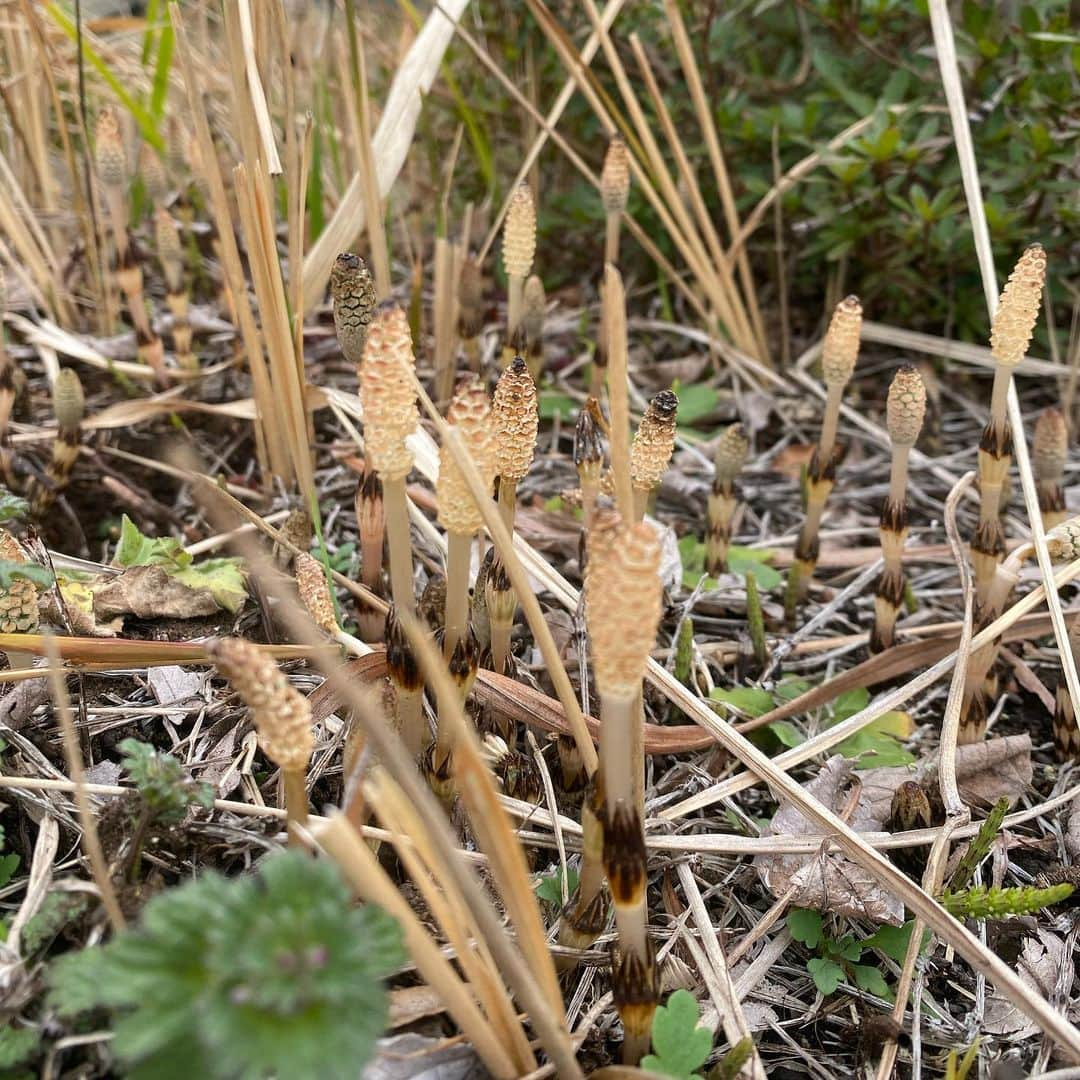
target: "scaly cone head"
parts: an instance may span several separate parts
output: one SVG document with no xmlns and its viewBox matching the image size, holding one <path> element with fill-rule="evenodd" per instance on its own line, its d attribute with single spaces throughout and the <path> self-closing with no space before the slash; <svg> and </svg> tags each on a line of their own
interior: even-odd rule
<svg viewBox="0 0 1080 1080">
<path fill-rule="evenodd" d="M 579 412 L 576 425 L 573 449 L 573 460 L 582 484 L 598 484 L 603 467 L 603 443 L 600 427 L 596 420 L 598 405 L 595 398 L 590 398 Z"/>
<path fill-rule="evenodd" d="M 484 318 L 483 287 L 483 275 L 474 255 L 470 254 L 463 259 L 458 283 L 458 330 L 461 337 L 466 340 L 476 337 L 482 331 Z"/>
<path fill-rule="evenodd" d="M 345 252 L 338 255 L 331 269 L 330 284 L 336 333 L 342 353 L 349 362 L 359 365 L 365 355 L 365 343 L 377 304 L 374 281 L 363 259 L 354 253 Z"/>
<path fill-rule="evenodd" d="M 601 175 L 601 195 L 605 211 L 610 214 L 623 212 L 627 204 L 631 180 L 629 152 L 625 143 L 621 136 L 617 134 L 611 138 L 606 152 Z"/>
<path fill-rule="evenodd" d="M 33 582 L 22 578 L 12 577 L 7 588 L 0 588 L 0 633 L 32 633 L 37 631 L 39 623 L 38 596 L 37 588 Z M 31 562 L 20 544 L 10 532 L 0 529 L 0 561 L 25 564 Z"/>
<path fill-rule="evenodd" d="M 168 184 L 163 163 L 151 145 L 144 141 L 140 147 L 138 161 L 138 168 L 146 193 L 153 203 L 157 204 L 163 201 L 168 193 Z"/>
<path fill-rule="evenodd" d="M 525 478 L 533 461 L 539 421 L 537 394 L 535 384 L 523 358 L 517 355 L 502 373 L 496 386 L 491 410 L 495 439 L 496 473 L 505 480 L 519 482 Z"/>
<path fill-rule="evenodd" d="M 1046 255 L 1040 244 L 1033 244 L 1024 251 L 1010 275 L 999 300 L 998 308 L 993 321 L 990 339 L 992 353 L 998 364 L 1014 366 L 1022 360 L 1028 348 L 1038 315 L 1046 274 Z"/>
<path fill-rule="evenodd" d="M 632 443 L 630 457 L 631 481 L 636 490 L 648 492 L 658 486 L 670 462 L 674 448 L 678 399 L 672 391 L 664 390 L 655 395 L 648 405 Z"/>
<path fill-rule="evenodd" d="M 365 450 L 369 461 L 384 481 L 405 479 L 412 466 L 413 454 L 404 441 L 417 429 L 418 413 L 412 373 L 415 365 L 407 315 L 399 305 L 386 303 L 380 306 L 368 330 L 360 373 L 360 398 L 364 416 Z"/>
<path fill-rule="evenodd" d="M 480 474 L 486 492 L 491 490 L 494 482 L 494 461 L 495 439 L 492 427 L 491 406 L 487 394 L 478 378 L 473 376 L 460 382 L 447 412 L 447 420 L 460 434 L 463 445 Z M 448 447 L 442 446 L 440 450 L 440 467 L 436 488 L 438 507 L 437 521 L 450 533 L 466 536 L 480 530 L 483 518 L 461 471 Z"/>
<path fill-rule="evenodd" d="M 184 252 L 178 228 L 172 216 L 164 207 L 159 207 L 155 213 L 155 241 L 159 260 L 162 264 L 170 292 L 179 292 L 183 272 Z"/>
<path fill-rule="evenodd" d="M 70 431 L 79 428 L 85 414 L 85 401 L 82 385 L 76 372 L 70 368 L 64 368 L 59 371 L 52 389 L 53 408 L 59 431 Z"/>
<path fill-rule="evenodd" d="M 894 446 L 909 447 L 914 445 L 921 431 L 926 409 L 926 389 L 919 373 L 913 365 L 903 365 L 897 372 L 890 386 L 887 401 L 887 430 Z"/>
<path fill-rule="evenodd" d="M 106 106 L 99 112 L 95 128 L 95 163 L 99 179 L 103 186 L 112 189 L 124 189 L 128 181 L 128 168 L 127 157 L 118 112 L 111 106 Z"/>
<path fill-rule="evenodd" d="M 829 386 L 843 387 L 849 382 L 854 371 L 858 355 L 862 320 L 862 306 L 857 296 L 850 295 L 838 304 L 833 314 L 822 345 L 821 363 L 824 382 Z"/>
<path fill-rule="evenodd" d="M 338 626 L 333 599 L 323 565 L 307 552 L 297 555 L 294 564 L 298 593 L 305 609 L 313 621 L 323 632 L 332 637 L 338 632 Z"/>
<path fill-rule="evenodd" d="M 1051 484 L 1061 484 L 1067 460 L 1068 431 L 1064 416 L 1059 409 L 1051 407 L 1044 410 L 1037 419 L 1034 431 L 1032 460 L 1036 476 L 1040 483 Z"/>
<path fill-rule="evenodd" d="M 221 675 L 226 677 L 249 708 L 260 746 L 266 756 L 287 772 L 300 772 L 306 770 L 314 745 L 309 702 L 288 681 L 273 659 L 245 640 L 238 638 L 223 638 L 210 641 L 206 647 L 208 655 Z"/>
<path fill-rule="evenodd" d="M 644 521 L 629 527 L 622 526 L 617 515 L 601 515 L 590 535 L 586 588 L 586 616 L 593 647 L 595 677 L 600 695 L 631 700 L 640 690 L 650 652 L 654 645 L 662 606 L 662 589 L 659 575 L 661 550 L 656 532 Z"/>
<path fill-rule="evenodd" d="M 714 457 L 715 479 L 722 487 L 728 487 L 733 483 L 744 466 L 749 452 L 749 441 L 745 434 L 741 423 L 734 423 L 726 428 L 718 440 Z"/>
<path fill-rule="evenodd" d="M 899 784 L 892 795 L 889 823 L 890 828 L 895 831 L 906 831 L 931 827 L 933 823 L 930 803 L 922 786 L 916 781 L 908 780 Z"/>
<path fill-rule="evenodd" d="M 1070 562 L 1080 557 L 1080 517 L 1073 517 L 1050 530 L 1046 535 L 1046 546 L 1052 560 L 1056 562 Z"/>
<path fill-rule="evenodd" d="M 503 244 L 502 251 L 504 268 L 508 277 L 513 277 L 523 281 L 529 276 L 534 259 L 536 244 L 536 213 L 532 193 L 527 183 L 523 182 L 517 187 L 510 201 L 503 228 Z"/>
</svg>

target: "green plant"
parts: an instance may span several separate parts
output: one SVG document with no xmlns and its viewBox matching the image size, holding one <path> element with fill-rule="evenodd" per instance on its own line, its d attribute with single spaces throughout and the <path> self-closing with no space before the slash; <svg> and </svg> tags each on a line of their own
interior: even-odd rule
<svg viewBox="0 0 1080 1080">
<path fill-rule="evenodd" d="M 806 909 L 793 909 L 787 916 L 787 927 L 793 938 L 818 954 L 807 961 L 807 970 L 819 991 L 826 997 L 834 993 L 843 981 L 849 980 L 862 989 L 886 1000 L 892 1000 L 892 993 L 881 972 L 876 966 L 857 963 L 867 948 L 880 946 L 874 938 L 858 941 L 851 933 L 834 940 L 826 935 L 821 913 Z"/>
<path fill-rule="evenodd" d="M 9 853 L 4 855 L 0 856 L 0 887 L 5 886 L 11 879 L 18 867 L 20 862 L 20 856 L 16 853 Z M 0 848 L 4 847 L 5 837 L 4 828 L 0 825 Z"/>
<path fill-rule="evenodd" d="M 535 887 L 535 893 L 538 898 L 559 907 L 563 905 L 563 895 L 562 888 L 563 874 L 561 868 L 557 868 L 553 873 L 542 876 L 538 881 Z M 578 886 L 580 876 L 578 870 L 568 866 L 566 872 L 567 894 L 572 895 Z"/>
<path fill-rule="evenodd" d="M 942 905 L 957 918 L 996 919 L 1034 913 L 1068 898 L 1074 892 L 1074 886 L 1067 882 L 1043 888 L 1035 887 L 1004 888 L 977 886 L 958 892 L 945 892 L 939 899 Z"/>
<path fill-rule="evenodd" d="M 965 888 L 971 880 L 978 866 L 987 855 L 993 842 L 999 834 L 1010 804 L 1008 797 L 1004 795 L 992 808 L 980 826 L 976 835 L 971 841 L 958 862 L 949 882 L 949 889 L 954 892 Z"/>
<path fill-rule="evenodd" d="M 680 989 L 672 993 L 665 1004 L 657 1007 L 652 1026 L 652 1045 L 654 1053 L 642 1057 L 641 1067 L 678 1080 L 690 1080 L 701 1075 L 698 1071 L 711 1054 L 713 1040 L 712 1033 L 706 1028 L 699 1026 L 699 1011 L 696 999 L 688 991 Z"/>
<path fill-rule="evenodd" d="M 210 784 L 193 781 L 186 773 L 181 764 L 174 756 L 159 751 L 149 744 L 129 738 L 119 744 L 123 768 L 138 790 L 150 823 L 171 824 L 181 821 L 191 806 L 213 809 L 214 791 Z"/>
<path fill-rule="evenodd" d="M 369 1058 L 386 1022 L 387 999 L 381 980 L 403 960 L 397 925 L 375 907 L 356 908 L 335 866 L 297 852 L 282 852 L 263 859 L 256 875 L 229 880 L 212 873 L 155 897 L 145 908 L 138 927 L 124 932 L 107 944 L 60 957 L 50 972 L 51 1003 L 64 1016 L 105 1008 L 111 1016 L 114 1036 L 110 1049 L 133 1076 L 165 1078 L 198 1075 L 217 1078 L 330 1075 L 347 1063 L 358 1072 Z"/>
</svg>

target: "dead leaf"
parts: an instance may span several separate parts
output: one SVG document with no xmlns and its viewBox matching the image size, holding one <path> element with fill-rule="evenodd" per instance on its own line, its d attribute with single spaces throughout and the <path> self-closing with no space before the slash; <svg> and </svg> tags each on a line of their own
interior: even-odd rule
<svg viewBox="0 0 1080 1080">
<path fill-rule="evenodd" d="M 179 582 L 158 565 L 132 566 L 105 584 L 94 588 L 94 614 L 100 618 L 130 614 L 144 619 L 167 618 L 185 619 L 212 615 L 220 610 L 210 590 L 195 590 Z"/>
<path fill-rule="evenodd" d="M 391 990 L 389 994 L 389 1008 L 388 1023 L 390 1028 L 399 1028 L 427 1017 L 440 1014 L 446 1009 L 441 996 L 428 984 Z"/>
<path fill-rule="evenodd" d="M 446 1040 L 409 1033 L 378 1040 L 375 1057 L 361 1072 L 361 1080 L 482 1080 L 489 1074 L 472 1048 L 458 1043 L 447 1045 Z"/>
<path fill-rule="evenodd" d="M 205 674 L 197 671 L 189 671 L 174 665 L 150 668 L 147 673 L 147 681 L 159 705 L 165 706 L 180 703 L 198 695 L 205 683 Z"/>
<path fill-rule="evenodd" d="M 773 471 L 797 480 L 801 475 L 803 467 L 808 465 L 816 447 L 806 444 L 793 444 L 781 450 L 772 460 L 771 465 Z"/>
<path fill-rule="evenodd" d="M 1073 981 L 1072 962 L 1062 938 L 1048 930 L 1038 929 L 1036 935 L 1025 938 L 1016 969 L 1021 978 L 1036 994 L 1049 1000 L 1068 1000 Z M 982 1031 L 995 1035 L 1008 1035 L 1014 1038 L 1028 1038 L 1040 1029 L 1026 1017 L 1008 997 L 993 989 L 988 995 Z M 1063 975 L 1067 984 L 1059 987 L 1059 980 Z"/>
<path fill-rule="evenodd" d="M 777 898 L 793 887 L 792 906 L 816 909 L 898 926 L 903 922 L 903 904 L 898 898 L 885 891 L 871 874 L 834 851 L 822 850 L 813 855 L 766 855 L 756 857 L 755 862 L 761 881 Z M 804 785 L 805 791 L 834 812 L 842 812 L 846 806 L 853 772 L 851 762 L 835 755 L 825 763 L 818 776 Z M 785 801 L 780 806 L 763 835 L 795 836 L 820 833 L 819 825 L 809 820 L 790 802 Z M 872 819 L 872 806 L 860 799 L 848 822 L 857 831 L 871 831 L 881 826 Z"/>
</svg>

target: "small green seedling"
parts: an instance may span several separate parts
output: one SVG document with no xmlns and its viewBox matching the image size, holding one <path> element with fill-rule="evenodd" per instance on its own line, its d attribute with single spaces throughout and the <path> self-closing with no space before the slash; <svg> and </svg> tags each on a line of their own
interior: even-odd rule
<svg viewBox="0 0 1080 1080">
<path fill-rule="evenodd" d="M 214 808 L 214 792 L 211 785 L 193 780 L 174 756 L 157 750 L 149 744 L 129 738 L 119 744 L 123 770 L 136 786 L 152 823 L 173 824 L 182 820 L 190 807 Z"/>
<path fill-rule="evenodd" d="M 540 899 L 559 907 L 563 905 L 562 871 L 560 867 L 552 873 L 541 877 L 535 887 L 536 896 Z M 568 867 L 566 872 L 567 886 L 567 895 L 572 896 L 578 887 L 579 873 L 575 868 Z"/>
<path fill-rule="evenodd" d="M 892 1001 L 892 993 L 879 969 L 875 966 L 857 963 L 866 949 L 872 947 L 881 947 L 881 943 L 872 938 L 861 942 L 848 933 L 836 941 L 825 934 L 821 913 L 806 909 L 794 909 L 788 914 L 787 927 L 793 938 L 819 954 L 807 960 L 807 969 L 817 988 L 826 997 L 835 992 L 843 982 L 849 980 L 865 991 L 888 1001 Z"/>
<path fill-rule="evenodd" d="M 712 1033 L 706 1028 L 699 1026 L 699 1013 L 697 1001 L 689 991 L 681 989 L 671 994 L 666 1004 L 657 1008 L 652 1027 L 652 1044 L 654 1052 L 641 1059 L 642 1068 L 679 1080 L 701 1080 L 699 1071 L 711 1053 L 713 1040 Z"/>
<path fill-rule="evenodd" d="M 1074 886 L 1068 882 L 1044 888 L 1032 887 L 998 888 L 994 887 L 976 886 L 960 892 L 945 892 L 939 899 L 943 907 L 957 918 L 968 918 L 980 920 L 995 919 L 1036 913 L 1045 908 L 1061 902 L 1073 894 Z"/>
<path fill-rule="evenodd" d="M 136 1077 L 202 1076 L 216 1080 L 246 1077 L 339 1075 L 345 1062 L 359 1076 L 386 1024 L 388 1003 L 383 979 L 404 961 L 398 924 L 376 908 L 356 906 L 335 865 L 293 850 L 264 857 L 255 874 L 228 880 L 213 872 L 160 894 L 147 904 L 137 927 L 120 933 L 108 943 L 61 956 L 50 970 L 51 1005 L 65 1017 L 104 1008 L 115 1036 L 109 1044 L 125 1075 Z"/>
</svg>

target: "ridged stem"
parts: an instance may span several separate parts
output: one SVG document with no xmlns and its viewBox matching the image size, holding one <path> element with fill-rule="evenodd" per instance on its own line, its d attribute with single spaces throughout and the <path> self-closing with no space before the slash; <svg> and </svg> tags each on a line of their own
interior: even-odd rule
<svg viewBox="0 0 1080 1080">
<path fill-rule="evenodd" d="M 407 611 L 411 614 L 415 612 L 415 600 L 413 586 L 412 548 L 409 524 L 405 478 L 389 479 L 383 477 L 382 481 L 389 552 L 391 586 L 394 602 L 400 610 Z"/>
<path fill-rule="evenodd" d="M 618 264 L 620 243 L 621 223 L 621 212 L 608 212 L 606 216 L 605 241 L 605 252 L 604 259 L 605 263 Z"/>
<path fill-rule="evenodd" d="M 282 769 L 282 774 L 289 841 L 289 846 L 298 846 L 301 842 L 295 826 L 306 826 L 308 819 L 308 797 L 306 787 L 306 770 L 286 770 Z"/>
<path fill-rule="evenodd" d="M 499 477 L 498 503 L 501 515 L 508 532 L 513 533 L 516 504 L 517 482 L 506 477 Z"/>
<path fill-rule="evenodd" d="M 521 317 L 524 283 L 524 279 L 515 275 L 509 275 L 508 280 L 508 310 L 506 344 L 512 346 Z M 513 356 L 512 348 L 509 356 Z"/>
<path fill-rule="evenodd" d="M 469 574 L 472 534 L 461 534 L 450 532 L 447 536 L 447 557 L 444 656 L 449 657 L 457 644 L 467 632 L 469 604 Z"/>
<path fill-rule="evenodd" d="M 600 766 L 603 777 L 606 804 L 609 812 L 621 800 L 630 805 L 634 805 L 634 749 L 633 730 L 637 716 L 634 698 L 620 698 L 609 695 L 601 695 L 601 721 L 599 745 Z"/>
<path fill-rule="evenodd" d="M 828 463 L 832 458 L 837 436 L 842 398 L 844 385 L 832 384 L 827 387 L 827 395 L 824 410 L 822 428 L 819 441 L 819 450 L 820 460 L 824 463 Z"/>
<path fill-rule="evenodd" d="M 424 748 L 427 736 L 427 727 L 423 711 L 423 689 L 404 689 L 396 686 L 398 720 L 400 737 L 411 755 L 415 758 L 419 756 Z"/>
</svg>

